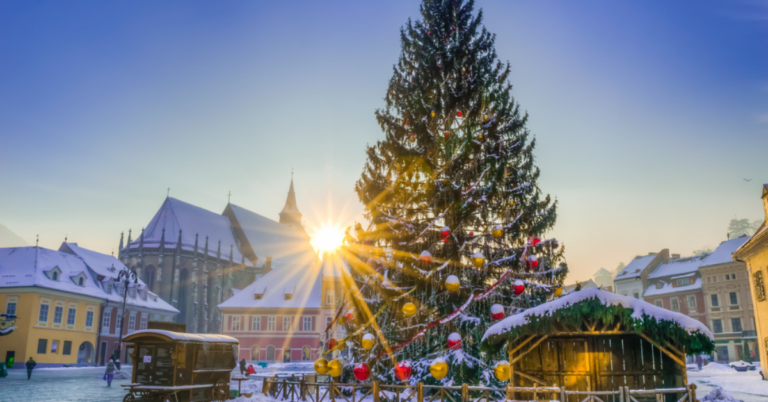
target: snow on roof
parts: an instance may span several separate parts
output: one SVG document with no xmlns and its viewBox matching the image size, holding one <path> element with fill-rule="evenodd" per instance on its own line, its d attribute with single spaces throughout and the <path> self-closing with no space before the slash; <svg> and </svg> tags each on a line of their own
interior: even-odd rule
<svg viewBox="0 0 768 402">
<path fill-rule="evenodd" d="M 616 280 L 639 277 L 644 269 L 646 269 L 656 256 L 655 254 L 635 258 L 619 273 L 615 277 Z"/>
<path fill-rule="evenodd" d="M 604 268 L 600 268 L 593 276 L 610 275 L 612 276 L 613 275 L 611 272 Z"/>
<path fill-rule="evenodd" d="M 234 225 L 238 225 L 243 232 L 249 245 L 260 261 L 265 261 L 267 257 L 273 257 L 272 265 L 273 269 L 292 264 L 292 260 L 296 258 L 300 260 L 310 259 L 314 260 L 315 253 L 309 242 L 309 238 L 305 234 L 294 228 L 284 225 L 253 212 L 233 204 L 229 204 L 227 208 L 231 212 L 230 216 L 235 220 Z M 225 215 L 229 214 L 225 210 Z"/>
<path fill-rule="evenodd" d="M 123 341 L 131 341 L 141 337 L 152 336 L 156 336 L 170 340 L 186 342 L 202 342 L 225 343 L 240 343 L 237 339 L 226 335 L 210 334 L 196 334 L 176 332 L 154 329 L 148 329 L 135 331 L 130 334 L 123 337 Z"/>
<path fill-rule="evenodd" d="M 88 269 L 85 263 L 79 258 L 73 255 L 54 250 L 32 246 L 30 247 L 0 248 L 0 287 L 18 287 L 35 286 L 99 298 L 104 298 L 105 294 Z M 58 280 L 51 279 L 46 273 L 56 267 L 61 271 Z M 77 284 L 70 278 L 81 274 L 85 275 L 84 287 Z"/>
<path fill-rule="evenodd" d="M 632 297 L 615 294 L 595 287 L 566 295 L 557 299 L 526 310 L 521 313 L 507 317 L 489 328 L 485 333 L 482 339 L 484 340 L 492 335 L 499 335 L 507 332 L 512 328 L 527 324 L 531 316 L 550 316 L 555 311 L 585 300 L 595 298 L 608 307 L 620 305 L 633 311 L 632 318 L 643 319 L 643 314 L 661 320 L 674 321 L 688 332 L 692 333 L 698 331 L 713 340 L 715 339 L 707 326 L 697 320 L 680 313 L 673 312 Z"/>
<path fill-rule="evenodd" d="M 694 283 L 690 285 L 674 287 L 671 283 L 663 283 L 662 288 L 657 288 L 657 286 L 652 284 L 646 290 L 643 297 L 647 297 L 660 295 L 681 292 L 698 289 L 702 288 L 702 280 L 699 276 Z"/>
<path fill-rule="evenodd" d="M 198 253 L 204 253 L 206 235 L 208 239 L 208 255 L 213 257 L 217 255 L 219 240 L 221 244 L 221 258 L 227 261 L 230 257 L 230 249 L 233 245 L 232 261 L 239 264 L 242 258 L 228 218 L 224 216 L 168 196 L 158 211 L 146 227 L 144 231 L 144 248 L 159 248 L 164 228 L 165 231 L 164 245 L 166 249 L 172 249 L 176 247 L 180 229 L 182 233 L 182 250 L 194 251 L 196 235 L 199 235 L 198 242 Z M 140 236 L 129 245 L 131 249 L 140 247 Z M 250 262 L 246 260 L 246 264 L 250 266 Z"/>
<path fill-rule="evenodd" d="M 747 236 L 741 237 L 722 242 L 706 259 L 702 265 L 712 265 L 733 262 L 732 254 L 751 238 Z"/>
<path fill-rule="evenodd" d="M 302 264 L 293 264 L 285 266 L 278 270 L 272 270 L 218 306 L 222 308 L 320 308 L 322 304 L 322 281 L 324 277 L 340 277 L 342 270 L 349 270 L 348 264 L 339 255 L 329 255 L 321 262 L 315 260 L 307 261 Z M 293 297 L 289 300 L 284 299 L 287 290 L 293 292 Z M 255 294 L 262 295 L 260 299 L 254 299 Z"/>
<path fill-rule="evenodd" d="M 649 279 L 658 278 L 669 276 L 679 275 L 692 272 L 696 272 L 710 254 L 704 253 L 694 256 L 669 260 L 669 262 L 662 264 L 648 276 Z"/>
<path fill-rule="evenodd" d="M 588 279 L 590 280 L 583 282 L 578 282 L 574 284 L 564 286 L 563 288 L 563 292 L 565 293 L 569 293 L 574 290 L 579 283 L 581 284 L 581 290 L 593 288 L 599 287 L 598 286 L 592 279 Z"/>
</svg>

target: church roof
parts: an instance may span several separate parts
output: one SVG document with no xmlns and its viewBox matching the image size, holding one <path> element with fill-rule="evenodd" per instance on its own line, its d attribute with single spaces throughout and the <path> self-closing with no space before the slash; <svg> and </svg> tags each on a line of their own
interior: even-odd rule
<svg viewBox="0 0 768 402">
<path fill-rule="evenodd" d="M 286 202 L 283 209 L 280 214 L 293 213 L 301 213 L 298 209 L 294 189 L 293 179 L 292 177 L 287 197 Z"/>
<path fill-rule="evenodd" d="M 242 257 L 231 228 L 229 218 L 171 197 L 167 197 L 158 211 L 146 227 L 144 231 L 143 243 L 145 248 L 159 248 L 164 228 L 165 230 L 164 245 L 166 249 L 172 249 L 176 247 L 180 229 L 182 236 L 181 246 L 183 250 L 194 251 L 196 235 L 199 235 L 198 242 L 198 253 L 204 253 L 206 237 L 208 241 L 208 255 L 216 258 L 219 242 L 221 242 L 221 259 L 226 260 L 230 258 L 230 246 L 234 246 L 232 260 L 237 263 L 241 262 Z M 140 236 L 128 246 L 132 249 L 139 248 L 141 240 Z M 246 264 L 250 266 L 250 262 L 246 260 Z"/>
</svg>

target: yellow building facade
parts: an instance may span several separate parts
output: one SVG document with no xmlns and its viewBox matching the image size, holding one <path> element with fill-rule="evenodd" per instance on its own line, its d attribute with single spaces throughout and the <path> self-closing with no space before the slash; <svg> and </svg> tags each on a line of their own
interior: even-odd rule
<svg viewBox="0 0 768 402">
<path fill-rule="evenodd" d="M 0 288 L 0 312 L 15 312 L 17 318 L 14 332 L 0 339 L 0 356 L 6 361 L 13 356 L 14 367 L 21 366 L 31 357 L 40 365 L 56 364 L 94 363 L 94 352 L 97 341 L 99 310 L 102 300 L 89 296 L 38 287 L 21 287 L 17 288 Z"/>
<path fill-rule="evenodd" d="M 741 247 L 734 253 L 733 258 L 738 261 L 742 261 L 746 263 L 749 276 L 757 335 L 757 342 L 760 352 L 759 357 L 763 373 L 768 373 L 768 298 L 766 294 L 766 282 L 768 278 L 768 184 L 764 184 L 762 194 L 763 205 L 765 212 L 765 221 L 753 236 Z"/>
</svg>

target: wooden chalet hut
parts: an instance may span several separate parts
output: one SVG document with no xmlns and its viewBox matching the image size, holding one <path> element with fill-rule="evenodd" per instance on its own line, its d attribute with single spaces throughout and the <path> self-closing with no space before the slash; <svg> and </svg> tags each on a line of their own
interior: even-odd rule
<svg viewBox="0 0 768 402">
<path fill-rule="evenodd" d="M 697 320 L 631 297 L 615 294 L 596 288 L 574 292 L 504 319 L 488 329 L 483 338 L 483 347 L 496 351 L 506 345 L 512 374 L 509 384 L 515 387 L 563 387 L 571 391 L 614 391 L 623 389 L 638 390 L 685 388 L 687 383 L 685 355 L 710 352 L 714 349 L 713 336 L 706 326 Z M 681 395 L 669 394 L 666 399 L 680 399 Z"/>
</svg>

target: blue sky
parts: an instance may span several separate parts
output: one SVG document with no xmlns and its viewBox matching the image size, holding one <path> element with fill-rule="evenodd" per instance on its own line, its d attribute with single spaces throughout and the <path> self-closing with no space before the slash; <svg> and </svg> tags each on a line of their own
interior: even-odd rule
<svg viewBox="0 0 768 402">
<path fill-rule="evenodd" d="M 1 0 L 0 5 L 0 221 L 32 244 L 38 232 L 42 246 L 57 247 L 66 235 L 83 246 L 110 253 L 116 247 L 121 231 L 140 230 L 158 209 L 169 186 L 173 196 L 220 213 L 231 190 L 233 202 L 275 219 L 284 201 L 293 167 L 299 205 L 311 227 L 329 219 L 349 224 L 363 210 L 352 190 L 364 163 L 364 147 L 382 136 L 372 113 L 380 106 L 399 50 L 399 29 L 408 18 L 418 18 L 418 1 L 324 1 L 260 2 L 138 1 L 22 2 Z M 665 248 L 683 254 L 724 241 L 729 218 L 761 219 L 760 184 L 768 182 L 768 6 L 758 1 L 479 1 L 488 30 L 497 34 L 497 54 L 512 64 L 513 95 L 530 114 L 530 128 L 538 140 L 536 155 L 542 173 L 540 187 L 560 201 L 559 221 L 553 234 L 565 244 L 573 279 L 585 279 L 600 267 L 612 268 L 636 255 Z"/>
</svg>

